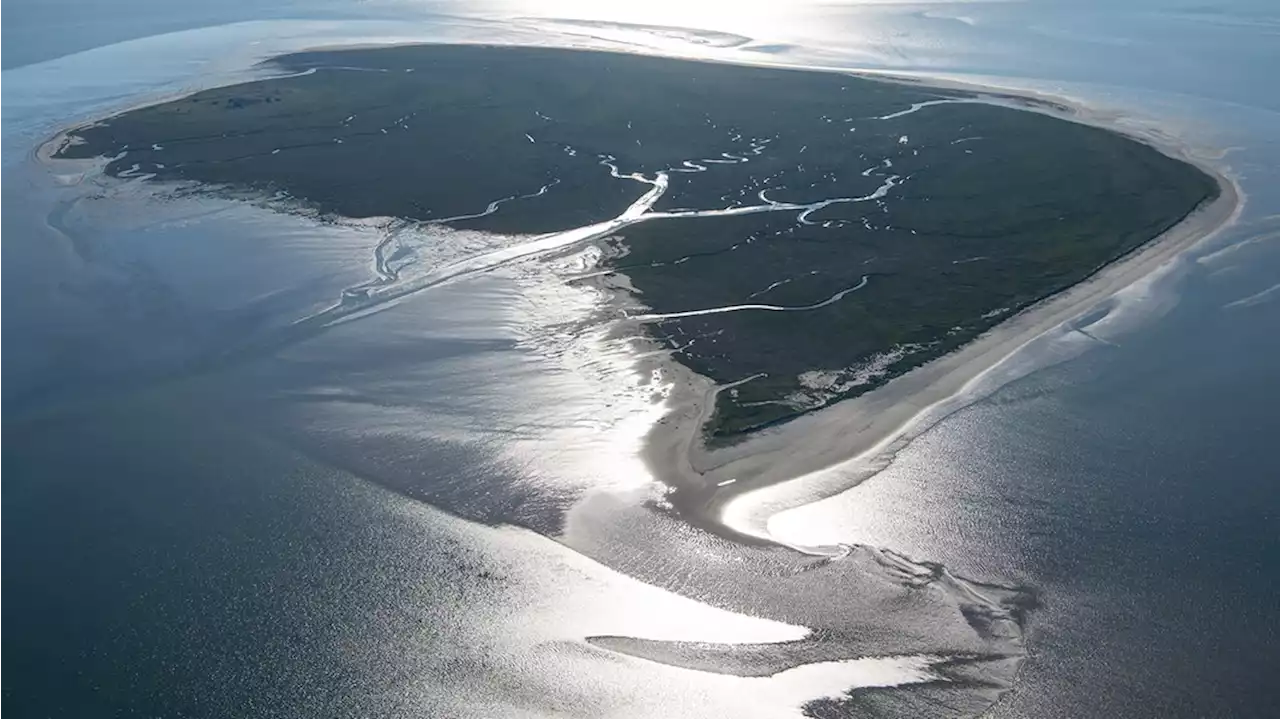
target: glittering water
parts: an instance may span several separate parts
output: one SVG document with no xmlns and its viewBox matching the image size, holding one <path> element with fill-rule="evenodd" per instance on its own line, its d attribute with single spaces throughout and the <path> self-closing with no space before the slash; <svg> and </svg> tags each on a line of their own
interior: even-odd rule
<svg viewBox="0 0 1280 719">
<path fill-rule="evenodd" d="M 1278 567 L 1273 412 L 1279 392 L 1276 297 L 1280 93 L 1273 75 L 1280 20 L 1266 2 L 1180 8 L 1161 3 L 851 4 L 791 7 L 748 3 L 732 16 L 688 2 L 601 9 L 595 3 L 446 5 L 299 3 L 270 10 L 227 2 L 207 11 L 140 3 L 51 14 L 38 2 L 12 8 L 4 39 L 4 262 L 8 580 L 6 706 L 20 715 L 373 715 L 788 716 L 807 703 L 863 686 L 866 712 L 918 716 L 937 710 L 925 693 L 871 687 L 926 686 L 942 678 L 934 651 L 975 647 L 948 617 L 966 586 L 940 582 L 911 609 L 878 573 L 898 555 L 856 553 L 835 564 L 735 546 L 641 508 L 663 497 L 635 455 L 671 379 L 635 370 L 635 348 L 600 323 L 600 293 L 547 279 L 589 271 L 597 258 L 575 249 L 538 264 L 510 263 L 338 324 L 314 339 L 212 375 L 187 371 L 242 337 L 271 334 L 380 275 L 375 253 L 388 228 L 376 221 L 327 227 L 220 200 L 157 202 L 142 185 L 102 185 L 40 175 L 25 158 L 55 128 L 123 104 L 241 75 L 250 60 L 285 50 L 342 41 L 425 38 L 645 46 L 673 53 L 951 74 L 1075 97 L 1158 121 L 1195 145 L 1222 148 L 1249 201 L 1238 227 L 1009 363 L 1004 388 L 918 437 L 880 474 L 850 491 L 760 520 L 794 545 L 864 543 L 943 565 L 965 578 L 1032 586 L 1044 601 L 1030 621 L 1030 658 L 998 717 L 1264 715 L 1272 705 L 1277 618 L 1269 600 Z M 415 257 L 407 273 L 511 253 L 528 240 L 435 230 L 397 236 Z M 851 633 L 830 657 L 804 643 L 811 627 Z M 725 673 L 724 646 L 766 646 Z"/>
</svg>

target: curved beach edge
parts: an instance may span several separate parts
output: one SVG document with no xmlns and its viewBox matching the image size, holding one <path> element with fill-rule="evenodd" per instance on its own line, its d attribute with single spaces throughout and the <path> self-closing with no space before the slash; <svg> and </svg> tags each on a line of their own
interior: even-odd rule
<svg viewBox="0 0 1280 719">
<path fill-rule="evenodd" d="M 1188 145 L 1153 126 L 1135 127 L 1122 115 L 1101 111 L 1078 101 L 952 81 L 843 71 L 873 79 L 976 94 L 980 99 L 1105 129 L 1150 146 L 1172 158 L 1191 164 L 1215 179 L 1219 189 L 1217 197 L 1196 208 L 1173 227 L 1074 286 L 1030 306 L 958 350 L 912 370 L 863 395 L 838 402 L 784 424 L 753 433 L 734 445 L 710 449 L 703 441 L 703 426 L 715 407 L 715 394 L 725 389 L 669 358 L 659 362 L 675 385 L 668 400 L 669 411 L 647 436 L 643 456 L 655 477 L 672 489 L 667 496 L 673 510 L 690 524 L 722 536 L 749 543 L 786 544 L 768 534 L 759 515 L 750 524 L 726 518 L 728 503 L 755 491 L 798 480 L 844 465 L 862 464 L 873 469 L 848 473 L 856 478 L 816 491 L 795 507 L 846 491 L 877 472 L 876 460 L 904 446 L 916 434 L 993 391 L 967 392 L 985 375 L 1033 341 L 1086 314 L 1123 289 L 1172 266 L 1187 251 L 1235 223 L 1244 205 L 1245 195 L 1220 158 Z M 792 548 L 826 553 L 826 548 Z M 766 514 L 788 507 L 773 507 Z"/>
</svg>

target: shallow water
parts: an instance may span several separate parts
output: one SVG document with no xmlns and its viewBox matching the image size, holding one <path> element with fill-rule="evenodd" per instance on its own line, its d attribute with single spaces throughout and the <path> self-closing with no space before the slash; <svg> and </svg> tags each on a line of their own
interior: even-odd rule
<svg viewBox="0 0 1280 719">
<path fill-rule="evenodd" d="M 155 31 L 269 16 L 230 4 L 211 18 L 131 5 L 139 21 L 127 31 L 52 31 L 50 22 L 6 25 L 4 146 L 6 394 L 10 624 L 6 704 L 20 714 L 363 714 L 656 716 L 778 715 L 855 686 L 928 681 L 919 635 L 945 645 L 951 624 L 930 614 L 887 610 L 855 558 L 782 578 L 781 570 L 809 566 L 792 556 L 744 551 L 637 507 L 662 496 L 634 455 L 669 378 L 634 374 L 631 349 L 590 321 L 602 297 L 545 279 L 591 268 L 591 256 L 571 253 L 543 266 L 515 265 L 420 295 L 210 380 L 198 375 L 145 390 L 247 333 L 266 332 L 329 307 L 343 289 L 369 280 L 381 228 L 361 223 L 327 229 L 220 201 L 155 203 L 137 186 L 101 189 L 112 201 L 79 201 L 83 186 L 49 187 L 23 161 L 33 143 L 57 127 L 143 95 L 176 92 L 270 52 L 357 37 L 505 38 L 522 42 L 569 31 L 583 45 L 620 40 L 672 51 L 958 74 L 1075 96 L 1156 119 L 1198 145 L 1235 149 L 1225 158 L 1249 199 L 1239 226 L 1089 317 L 1010 364 L 1009 378 L 1070 358 L 1017 380 L 914 440 L 887 469 L 860 487 L 770 520 L 772 532 L 793 543 L 861 542 L 940 562 L 964 577 L 1034 586 L 1045 605 L 1031 616 L 1030 660 L 997 716 L 1263 716 L 1273 704 L 1277 619 L 1269 598 L 1280 564 L 1275 529 L 1279 464 L 1270 448 L 1280 355 L 1276 293 L 1280 92 L 1271 74 L 1280 19 L 1262 2 L 1178 10 L 1157 3 L 1080 5 L 1073 3 L 806 6 L 788 13 L 748 3 L 737 17 L 661 5 L 609 11 L 623 21 L 708 27 L 750 38 L 590 23 L 548 25 L 527 16 L 590 16 L 594 7 L 469 6 L 472 15 L 525 18 L 500 25 L 438 17 L 426 28 L 419 6 L 295 6 L 290 20 L 155 35 Z M 815 662 L 767 678 L 731 677 L 629 658 L 582 641 L 598 635 L 731 643 L 795 641 L 812 625 L 880 627 L 898 665 Z M 407 235 L 422 269 L 521 246 L 473 234 L 442 243 Z M 89 410 L 13 422 L 14 388 L 40 387 Z M 49 219 L 94 238 L 88 249 L 57 243 Z M 64 16 L 93 29 L 95 3 Z M 563 545 L 502 525 L 508 521 L 560 537 Z M 849 603 L 826 607 L 820 588 L 835 588 Z M 101 44 L 98 49 L 25 67 L 19 64 Z M 337 26 L 329 12 L 367 18 Z M 783 613 L 771 591 L 795 602 Z"/>
</svg>

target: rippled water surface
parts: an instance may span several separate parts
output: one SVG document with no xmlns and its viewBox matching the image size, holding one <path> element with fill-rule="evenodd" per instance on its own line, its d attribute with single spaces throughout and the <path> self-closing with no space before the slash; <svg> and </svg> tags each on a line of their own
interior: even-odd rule
<svg viewBox="0 0 1280 719">
<path fill-rule="evenodd" d="M 1280 574 L 1275 407 L 1280 401 L 1280 244 L 1280 17 L 1269 2 L 1124 2 L 743 4 L 732 13 L 696 1 L 601 8 L 595 3 L 220 3 L 208 8 L 153 2 L 53 4 L 12 2 L 4 32 L 4 367 L 7 573 L 5 707 L 19 716 L 763 716 L 945 716 L 975 714 L 993 700 L 1025 650 L 1018 681 L 993 709 L 995 717 L 1267 716 L 1276 704 L 1277 618 L 1272 594 Z M 672 379 L 636 369 L 635 347 L 610 333 L 602 291 L 561 279 L 589 271 L 600 258 L 576 246 L 519 263 L 529 240 L 432 227 L 390 230 L 376 221 L 326 224 L 224 199 L 159 196 L 140 183 L 104 183 L 86 166 L 51 175 L 30 156 L 59 127 L 148 99 L 247 76 L 252 61 L 287 49 L 410 38 L 635 47 L 675 54 L 936 74 L 1076 98 L 1218 152 L 1247 199 L 1237 225 L 1002 365 L 989 394 L 913 440 L 868 482 L 831 496 L 821 487 L 788 488 L 787 510 L 759 520 L 791 545 L 865 545 L 834 561 L 721 540 L 648 509 L 663 498 L 636 454 Z M 479 271 L 361 312 L 325 315 L 349 288 L 428 286 L 443 267 Z M 1025 637 L 977 636 L 961 616 L 1035 596 Z M 246 337 L 273 337 L 304 318 L 325 317 L 324 331 L 235 364 L 218 359 Z M 933 571 L 920 590 L 905 590 L 901 577 Z M 394 277 L 376 253 L 395 245 Z M 959 671 L 945 660 L 963 654 L 979 660 Z"/>
</svg>

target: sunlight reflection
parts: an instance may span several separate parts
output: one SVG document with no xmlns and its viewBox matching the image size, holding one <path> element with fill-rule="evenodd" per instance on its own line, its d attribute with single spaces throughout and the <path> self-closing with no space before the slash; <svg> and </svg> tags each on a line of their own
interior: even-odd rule
<svg viewBox="0 0 1280 719">
<path fill-rule="evenodd" d="M 569 38 L 572 44 L 634 46 L 682 56 L 701 56 L 742 49 L 750 50 L 760 60 L 768 60 L 774 52 L 799 39 L 821 36 L 823 29 L 823 6 L 815 3 L 783 3 L 749 0 L 730 4 L 714 0 L 657 0 L 641 3 L 601 3 L 588 0 L 558 0 L 535 3 L 524 0 L 496 0 L 478 7 L 483 14 L 498 18 L 535 22 L 541 31 L 556 37 L 559 43 Z M 858 47 L 868 44 L 861 31 L 846 31 L 842 38 L 842 45 Z M 858 22 L 853 27 L 862 27 L 866 23 Z"/>
<path fill-rule="evenodd" d="M 518 0 L 494 3 L 512 15 L 523 14 L 549 18 L 560 18 L 687 28 L 723 29 L 730 26 L 736 29 L 749 26 L 764 29 L 784 21 L 795 14 L 790 3 L 771 2 L 767 0 L 742 0 L 731 4 L 717 0 L 650 0 L 640 3 L 602 3 L 591 0 L 556 0 L 533 3 Z"/>
</svg>

